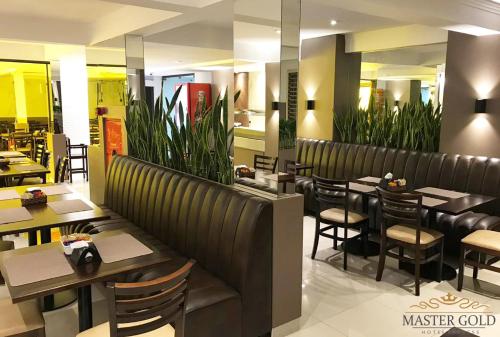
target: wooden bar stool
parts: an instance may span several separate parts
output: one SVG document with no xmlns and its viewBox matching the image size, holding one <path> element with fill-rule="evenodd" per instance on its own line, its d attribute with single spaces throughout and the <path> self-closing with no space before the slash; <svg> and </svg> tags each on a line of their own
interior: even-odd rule
<svg viewBox="0 0 500 337">
<path fill-rule="evenodd" d="M 128 336 L 155 337 L 184 337 L 184 325 L 185 311 L 188 288 L 187 280 L 194 262 L 190 260 L 182 267 L 173 273 L 150 281 L 131 283 L 108 283 L 106 286 L 110 321 L 80 333 L 77 337 L 109 337 Z M 175 322 L 175 330 L 170 324 Z"/>
<path fill-rule="evenodd" d="M 477 230 L 461 240 L 460 260 L 458 280 L 458 290 L 461 291 L 463 286 L 464 270 L 465 265 L 473 266 L 473 278 L 477 280 L 479 268 L 486 269 L 500 273 L 500 268 L 492 265 L 500 260 L 500 232 L 488 230 Z M 475 261 L 466 257 L 469 252 L 476 253 L 472 255 L 478 256 Z M 487 260 L 487 256 L 491 256 L 490 260 Z"/>
<path fill-rule="evenodd" d="M 29 301 L 13 304 L 11 298 L 0 299 L 0 336 L 17 337 L 45 337 L 45 323 L 36 300 Z"/>
</svg>

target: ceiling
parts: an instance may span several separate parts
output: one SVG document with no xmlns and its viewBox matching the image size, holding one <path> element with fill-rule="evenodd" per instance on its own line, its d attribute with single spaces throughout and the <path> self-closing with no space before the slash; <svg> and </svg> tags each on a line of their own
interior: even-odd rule
<svg viewBox="0 0 500 337">
<path fill-rule="evenodd" d="M 0 10 L 0 40 L 11 40 L 42 44 L 76 44 L 92 46 L 91 58 L 98 63 L 123 62 L 124 34 L 136 34 L 144 36 L 145 44 L 146 66 L 148 73 L 160 74 L 183 67 L 200 69 L 228 65 L 227 60 L 234 57 L 241 60 L 256 62 L 279 61 L 281 16 L 281 0 L 42 0 L 3 0 Z M 308 38 L 339 33 L 356 33 L 414 24 L 477 33 L 479 28 L 487 33 L 500 32 L 500 4 L 488 0 L 302 0 L 301 38 Z M 330 21 L 335 20 L 336 24 L 332 26 Z"/>
</svg>

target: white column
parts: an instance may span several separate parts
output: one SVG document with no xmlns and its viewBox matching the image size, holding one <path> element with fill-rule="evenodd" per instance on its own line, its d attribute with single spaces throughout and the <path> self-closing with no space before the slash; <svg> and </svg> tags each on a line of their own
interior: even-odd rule
<svg viewBox="0 0 500 337">
<path fill-rule="evenodd" d="M 64 51 L 63 55 L 60 55 L 60 69 L 61 89 L 62 103 L 63 125 L 64 134 L 70 139 L 72 144 L 90 144 L 89 127 L 88 98 L 88 82 L 86 64 L 86 54 L 84 46 L 73 46 Z"/>
</svg>

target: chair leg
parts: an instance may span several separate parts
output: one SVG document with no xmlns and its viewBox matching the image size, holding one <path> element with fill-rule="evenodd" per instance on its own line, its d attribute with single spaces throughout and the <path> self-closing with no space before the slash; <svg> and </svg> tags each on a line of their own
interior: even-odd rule
<svg viewBox="0 0 500 337">
<path fill-rule="evenodd" d="M 444 239 L 441 239 L 440 248 L 440 254 L 437 266 L 437 282 L 441 282 L 442 281 L 442 277 L 444 254 Z"/>
<path fill-rule="evenodd" d="M 479 266 L 474 266 L 473 269 L 473 279 L 477 279 L 478 275 L 479 268 L 477 267 Z M 477 262 L 480 263 L 481 259 L 481 255 L 478 251 L 477 256 Z"/>
<path fill-rule="evenodd" d="M 416 296 L 420 296 L 420 262 L 421 250 L 417 248 L 415 252 L 415 294 Z"/>
<path fill-rule="evenodd" d="M 383 272 L 385 265 L 386 254 L 387 246 L 387 240 L 383 237 L 380 242 L 380 247 L 379 260 L 376 278 L 376 281 L 380 281 L 382 277 Z"/>
<path fill-rule="evenodd" d="M 343 266 L 344 270 L 347 270 L 347 258 L 348 242 L 349 241 L 348 236 L 348 230 L 346 226 L 344 229 L 344 248 L 343 259 L 344 257 Z"/>
<path fill-rule="evenodd" d="M 320 233 L 320 222 L 319 217 L 316 217 L 316 224 L 314 242 L 312 252 L 312 259 L 315 259 Z"/>
<path fill-rule="evenodd" d="M 334 233 L 333 246 L 334 250 L 337 250 L 338 246 L 338 239 L 337 241 L 338 233 L 338 227 L 334 227 Z"/>
<path fill-rule="evenodd" d="M 465 248 L 463 244 L 461 244 L 460 249 L 459 266 L 458 281 L 457 290 L 460 291 L 462 290 L 463 284 L 464 273 L 465 257 Z"/>
</svg>

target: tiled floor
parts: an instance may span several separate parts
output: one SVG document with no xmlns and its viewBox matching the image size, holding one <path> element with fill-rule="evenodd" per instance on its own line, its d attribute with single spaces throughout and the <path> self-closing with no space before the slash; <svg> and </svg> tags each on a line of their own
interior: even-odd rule
<svg viewBox="0 0 500 337">
<path fill-rule="evenodd" d="M 500 336 L 500 299 L 485 296 L 466 290 L 460 293 L 456 291 L 456 281 L 444 282 L 426 282 L 422 285 L 420 297 L 413 296 L 413 276 L 397 269 L 397 262 L 389 257 L 382 282 L 375 282 L 375 276 L 378 257 L 372 257 L 365 260 L 361 257 L 349 256 L 349 272 L 342 270 L 342 255 L 331 248 L 331 240 L 321 237 L 316 260 L 311 260 L 310 255 L 313 241 L 314 227 L 314 218 L 306 216 L 304 220 L 303 304 L 301 318 L 278 328 L 273 331 L 273 336 L 278 337 L 286 336 L 295 337 L 360 337 L 439 336 L 445 332 L 438 329 L 419 330 L 403 325 L 403 315 L 411 306 L 434 297 L 441 297 L 450 293 L 459 297 L 474 299 L 479 303 L 489 305 L 495 315 L 497 323 L 493 327 L 477 330 L 480 337 Z M 494 293 L 500 296 L 500 275 L 487 271 L 480 271 L 481 280 L 497 283 L 497 287 L 491 286 Z M 470 278 L 466 278 L 465 285 L 472 289 Z M 480 282 L 482 286 L 492 285 L 490 283 Z M 471 275 L 471 270 L 466 270 L 467 274 Z"/>
<path fill-rule="evenodd" d="M 444 331 L 420 331 L 403 325 L 403 314 L 410 306 L 434 297 L 441 297 L 450 293 L 460 297 L 476 300 L 480 304 L 487 304 L 495 315 L 497 321 L 495 326 L 480 330 L 477 334 L 482 337 L 500 336 L 500 302 L 498 298 L 488 297 L 465 289 L 462 293 L 456 291 L 456 281 L 438 283 L 434 282 L 423 282 L 419 299 L 413 295 L 413 281 L 411 275 L 397 269 L 396 261 L 389 258 L 382 282 L 374 281 L 378 257 L 373 257 L 366 259 L 349 255 L 349 271 L 345 272 L 342 268 L 342 255 L 331 248 L 331 240 L 321 238 L 316 260 L 311 260 L 310 255 L 313 240 L 314 226 L 314 218 L 306 216 L 304 220 L 303 313 L 301 318 L 273 330 L 273 337 L 377 337 L 440 336 Z M 62 337 L 75 336 L 78 324 L 77 307 L 75 303 L 61 309 L 43 314 L 46 321 L 47 337 Z M 500 275 L 487 271 L 481 271 L 479 285 L 500 296 Z M 106 320 L 106 302 L 98 290 L 94 288 L 93 295 L 95 324 Z M 71 186 L 88 198 L 88 184 L 78 181 Z M 17 248 L 26 244 L 22 238 L 15 238 Z M 0 286 L 0 297 L 8 296 L 5 286 Z M 473 288 L 471 278 L 466 278 L 465 286 L 469 289 Z M 471 270 L 467 269 L 467 274 L 471 275 Z"/>
</svg>

